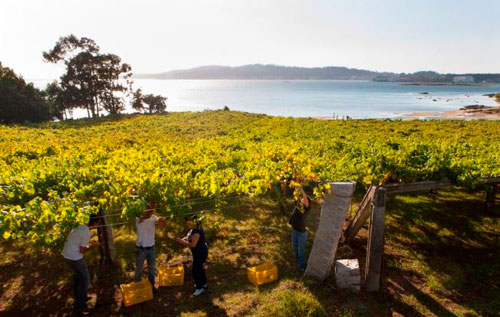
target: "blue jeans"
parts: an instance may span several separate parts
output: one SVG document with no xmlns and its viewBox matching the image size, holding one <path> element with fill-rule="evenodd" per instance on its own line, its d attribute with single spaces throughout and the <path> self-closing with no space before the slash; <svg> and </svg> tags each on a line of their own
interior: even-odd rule
<svg viewBox="0 0 500 317">
<path fill-rule="evenodd" d="M 305 270 L 306 266 L 305 252 L 307 237 L 307 232 L 302 232 L 292 229 L 292 247 L 295 254 L 298 265 L 298 269 L 301 270 Z"/>
<path fill-rule="evenodd" d="M 148 249 L 136 247 L 136 268 L 134 281 L 137 282 L 141 280 L 143 271 L 143 265 L 145 260 L 147 260 L 148 270 L 148 279 L 154 288 L 155 282 L 155 250 L 154 246 Z"/>
<path fill-rule="evenodd" d="M 83 258 L 75 261 L 66 259 L 67 263 L 74 273 L 73 277 L 74 283 L 74 291 L 75 305 L 74 305 L 76 309 L 85 309 L 86 307 L 87 295 L 87 291 L 89 284 L 90 279 L 88 269 L 86 264 Z"/>
</svg>

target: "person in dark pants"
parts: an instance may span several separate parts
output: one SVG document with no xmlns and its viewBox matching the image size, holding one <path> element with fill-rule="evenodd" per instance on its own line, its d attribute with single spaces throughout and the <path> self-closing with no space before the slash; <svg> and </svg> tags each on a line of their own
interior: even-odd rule
<svg viewBox="0 0 500 317">
<path fill-rule="evenodd" d="M 205 240 L 205 234 L 203 230 L 199 228 L 199 224 L 195 217 L 192 218 L 185 218 L 184 224 L 187 230 L 189 230 L 187 236 L 181 239 L 176 239 L 179 243 L 190 248 L 193 256 L 192 269 L 192 275 L 195 282 L 195 289 L 194 296 L 200 296 L 208 286 L 204 267 L 203 267 L 208 255 L 208 247 Z"/>
<path fill-rule="evenodd" d="M 302 196 L 299 202 L 295 206 L 292 213 L 289 223 L 292 227 L 292 232 L 291 236 L 292 242 L 292 246 L 297 262 L 299 271 L 302 272 L 306 269 L 306 260 L 305 251 L 307 239 L 306 223 L 306 219 L 308 214 L 310 210 L 311 200 L 307 195 L 302 189 Z"/>
<path fill-rule="evenodd" d="M 83 257 L 82 255 L 98 245 L 98 241 L 90 241 L 91 235 L 90 230 L 98 227 L 100 222 L 98 217 L 94 216 L 91 216 L 87 225 L 80 225 L 72 230 L 69 234 L 67 238 L 61 254 L 65 259 L 68 265 L 74 273 L 73 279 L 74 281 L 74 295 L 75 301 L 74 308 L 76 312 L 84 312 L 87 310 L 86 303 L 91 298 L 86 295 L 90 280 L 88 269 Z"/>
</svg>

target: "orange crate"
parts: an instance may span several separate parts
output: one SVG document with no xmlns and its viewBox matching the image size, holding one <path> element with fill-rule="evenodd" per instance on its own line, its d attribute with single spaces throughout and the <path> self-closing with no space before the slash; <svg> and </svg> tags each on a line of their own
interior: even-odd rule
<svg viewBox="0 0 500 317">
<path fill-rule="evenodd" d="M 184 267 L 181 265 L 173 267 L 160 267 L 159 272 L 159 285 L 162 286 L 182 286 L 184 283 Z"/>
<path fill-rule="evenodd" d="M 146 279 L 142 279 L 141 281 L 128 284 L 121 284 L 120 287 L 122 294 L 123 301 L 125 306 L 129 306 L 133 305 L 153 299 L 152 284 Z"/>
<path fill-rule="evenodd" d="M 257 266 L 247 268 L 247 273 L 249 282 L 256 286 L 260 286 L 260 285 L 274 281 L 278 279 L 278 270 L 276 265 L 271 263 L 264 263 Z"/>
</svg>

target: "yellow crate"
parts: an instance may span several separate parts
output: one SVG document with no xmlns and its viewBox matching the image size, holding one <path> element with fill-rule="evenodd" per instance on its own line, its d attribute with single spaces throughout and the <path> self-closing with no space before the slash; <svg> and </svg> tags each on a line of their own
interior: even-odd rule
<svg viewBox="0 0 500 317">
<path fill-rule="evenodd" d="M 184 283 L 184 267 L 181 265 L 173 267 L 160 267 L 159 272 L 159 285 L 162 286 L 182 286 Z"/>
<path fill-rule="evenodd" d="M 141 281 L 128 284 L 121 284 L 120 287 L 122 294 L 123 301 L 125 306 L 129 306 L 133 305 L 153 299 L 153 295 L 152 286 L 148 279 L 142 279 Z"/>
<path fill-rule="evenodd" d="M 247 273 L 249 282 L 256 286 L 260 286 L 260 285 L 274 281 L 278 279 L 278 270 L 276 265 L 271 263 L 264 263 L 257 266 L 247 268 Z"/>
</svg>

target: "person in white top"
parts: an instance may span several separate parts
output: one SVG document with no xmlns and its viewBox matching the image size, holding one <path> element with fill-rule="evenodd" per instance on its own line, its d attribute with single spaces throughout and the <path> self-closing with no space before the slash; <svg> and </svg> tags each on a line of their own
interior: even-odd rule
<svg viewBox="0 0 500 317">
<path fill-rule="evenodd" d="M 100 222 L 98 217 L 94 216 L 91 216 L 87 225 L 80 225 L 72 230 L 68 235 L 61 254 L 65 259 L 68 265 L 72 270 L 74 274 L 73 278 L 74 282 L 74 296 L 75 300 L 74 309 L 78 312 L 83 312 L 86 308 L 86 302 L 90 299 L 87 295 L 87 291 L 90 280 L 88 269 L 83 257 L 82 255 L 98 245 L 98 241 L 90 241 L 91 235 L 90 230 L 98 227 Z"/>
<path fill-rule="evenodd" d="M 159 217 L 153 214 L 153 209 L 148 209 L 140 218 L 136 218 L 137 235 L 136 244 L 136 268 L 134 281 L 136 282 L 140 281 L 142 277 L 144 261 L 147 260 L 148 270 L 148 279 L 153 287 L 153 291 L 157 292 L 155 285 L 155 226 L 157 222 L 164 228 L 166 224 L 164 217 Z"/>
</svg>

